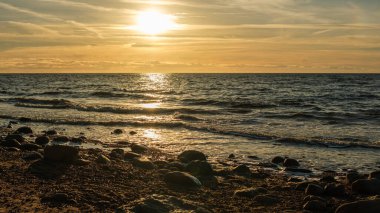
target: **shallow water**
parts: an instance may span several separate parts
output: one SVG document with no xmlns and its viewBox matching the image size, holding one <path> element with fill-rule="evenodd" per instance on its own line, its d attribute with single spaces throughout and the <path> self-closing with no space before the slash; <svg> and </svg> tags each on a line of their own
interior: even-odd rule
<svg viewBox="0 0 380 213">
<path fill-rule="evenodd" d="M 246 156 L 253 155 L 265 160 L 277 155 L 285 155 L 301 159 L 305 165 L 313 166 L 317 169 L 340 169 L 351 168 L 368 171 L 378 167 L 380 142 L 380 75 L 317 75 L 211 74 L 125 74 L 97 75 L 64 74 L 60 75 L 0 75 L 0 120 L 5 126 L 10 120 L 22 117 L 28 117 L 33 119 L 32 125 L 40 131 L 57 127 L 63 134 L 78 135 L 81 131 L 88 137 L 111 143 L 118 140 L 127 140 L 150 144 L 174 152 L 189 148 L 197 148 L 203 150 L 213 158 L 225 158 L 230 153 L 235 153 L 248 162 L 255 161 L 247 160 Z M 127 131 L 135 130 L 139 133 L 133 137 L 127 134 L 119 136 L 110 134 L 114 128 L 121 128 Z"/>
</svg>

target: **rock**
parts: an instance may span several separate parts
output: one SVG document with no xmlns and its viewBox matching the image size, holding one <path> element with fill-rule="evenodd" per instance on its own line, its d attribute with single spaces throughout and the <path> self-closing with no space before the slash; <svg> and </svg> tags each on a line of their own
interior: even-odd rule
<svg viewBox="0 0 380 213">
<path fill-rule="evenodd" d="M 76 165 L 83 166 L 89 165 L 91 162 L 91 161 L 80 158 L 78 159 L 74 162 Z"/>
<path fill-rule="evenodd" d="M 150 160 L 143 158 L 134 158 L 132 162 L 133 166 L 145 169 L 150 170 L 155 168 L 155 166 Z"/>
<path fill-rule="evenodd" d="M 122 149 L 113 149 L 110 154 L 109 156 L 114 159 L 124 159 L 124 150 Z"/>
<path fill-rule="evenodd" d="M 324 194 L 331 196 L 337 197 L 341 197 L 346 195 L 345 188 L 345 186 L 341 184 L 328 183 L 324 188 Z"/>
<path fill-rule="evenodd" d="M 208 162 L 204 161 L 192 161 L 186 166 L 186 170 L 192 174 L 192 175 L 199 176 L 204 176 L 213 175 L 213 171 L 212 167 Z"/>
<path fill-rule="evenodd" d="M 50 161 L 60 162 L 71 163 L 77 160 L 79 156 L 79 151 L 77 148 L 69 146 L 59 145 L 53 145 L 51 146 L 46 146 L 44 149 L 44 159 Z"/>
<path fill-rule="evenodd" d="M 130 131 L 129 134 L 132 135 L 136 135 L 138 133 L 135 131 Z"/>
<path fill-rule="evenodd" d="M 327 183 L 331 183 L 335 182 L 335 178 L 332 176 L 325 176 L 319 179 L 321 180 L 319 181 Z"/>
<path fill-rule="evenodd" d="M 373 171 L 375 172 L 371 172 L 369 176 L 369 179 L 379 179 L 380 181 L 380 171 Z"/>
<path fill-rule="evenodd" d="M 199 151 L 193 150 L 189 150 L 182 152 L 178 157 L 178 158 L 181 162 L 188 163 L 195 160 L 206 161 L 206 158 L 205 154 Z"/>
<path fill-rule="evenodd" d="M 302 182 L 302 179 L 295 177 L 289 177 L 287 181 L 290 182 Z"/>
<path fill-rule="evenodd" d="M 279 199 L 275 197 L 268 195 L 258 195 L 256 196 L 255 196 L 253 200 L 256 202 L 257 202 L 263 205 L 273 205 L 279 202 Z"/>
<path fill-rule="evenodd" d="M 31 118 L 21 117 L 18 119 L 20 122 L 30 122 L 33 120 Z"/>
<path fill-rule="evenodd" d="M 51 135 L 57 135 L 58 134 L 56 130 L 49 130 L 44 133 L 47 135 L 53 136 Z"/>
<path fill-rule="evenodd" d="M 275 164 L 280 164 L 284 163 L 285 160 L 286 159 L 280 156 L 277 156 L 275 157 L 270 161 Z"/>
<path fill-rule="evenodd" d="M 33 152 L 26 153 L 22 158 L 27 161 L 29 161 L 38 160 L 43 158 L 43 155 L 38 152 L 33 151 Z"/>
<path fill-rule="evenodd" d="M 134 152 L 140 154 L 144 153 L 144 152 L 148 151 L 149 148 L 143 145 L 136 144 L 132 144 L 131 147 L 132 152 Z"/>
<path fill-rule="evenodd" d="M 24 142 L 25 140 L 23 136 L 19 134 L 9 134 L 11 135 L 7 135 L 5 139 L 6 141 L 9 140 L 13 140 L 13 139 L 18 141 L 20 143 Z"/>
<path fill-rule="evenodd" d="M 301 191 L 305 191 L 308 185 L 311 184 L 316 183 L 311 181 L 310 181 L 307 181 L 297 184 L 295 189 Z"/>
<path fill-rule="evenodd" d="M 298 168 L 287 167 L 283 170 L 285 171 L 290 172 L 307 173 L 312 173 L 312 171 L 308 169 Z"/>
<path fill-rule="evenodd" d="M 86 140 L 81 137 L 73 137 L 75 138 L 71 138 L 71 142 L 76 143 L 80 143 L 78 144 L 85 142 L 85 141 Z"/>
<path fill-rule="evenodd" d="M 361 179 L 361 175 L 357 172 L 350 172 L 346 174 L 346 180 L 347 184 L 351 184 L 357 180 Z"/>
<path fill-rule="evenodd" d="M 308 195 L 312 195 L 319 196 L 323 194 L 324 190 L 322 187 L 316 184 L 310 184 L 306 187 L 305 192 L 305 194 Z"/>
<path fill-rule="evenodd" d="M 124 131 L 121 129 L 115 129 L 113 132 L 113 134 L 123 134 Z"/>
<path fill-rule="evenodd" d="M 227 157 L 230 159 L 236 158 L 235 157 L 235 155 L 234 154 L 231 154 Z"/>
<path fill-rule="evenodd" d="M 17 152 L 21 150 L 15 147 L 9 147 L 5 149 L 10 152 Z"/>
<path fill-rule="evenodd" d="M 237 190 L 234 192 L 234 196 L 241 197 L 245 197 L 252 198 L 260 194 L 268 193 L 266 192 L 268 191 L 264 188 L 260 187 L 258 188 L 249 188 Z"/>
<path fill-rule="evenodd" d="M 9 139 L 4 141 L 1 143 L 1 146 L 8 147 L 16 147 L 16 148 L 21 146 L 21 145 L 17 140 L 13 139 Z"/>
<path fill-rule="evenodd" d="M 243 164 L 241 165 L 240 165 L 234 168 L 233 169 L 232 171 L 237 174 L 242 175 L 250 175 L 251 173 L 251 172 L 249 168 L 249 167 Z"/>
<path fill-rule="evenodd" d="M 303 207 L 303 209 L 308 210 L 314 212 L 324 212 L 326 209 L 326 203 L 322 201 L 318 200 L 311 200 L 307 202 Z"/>
<path fill-rule="evenodd" d="M 162 202 L 160 200 L 156 200 L 156 199 L 151 198 L 149 199 L 145 199 L 143 200 L 138 204 L 132 208 L 132 212 L 139 213 L 169 213 L 172 209 L 170 206 L 166 205 Z"/>
<path fill-rule="evenodd" d="M 168 166 L 170 168 L 173 170 L 185 171 L 186 169 L 185 165 L 179 162 L 170 162 Z"/>
<path fill-rule="evenodd" d="M 283 166 L 286 167 L 298 167 L 300 165 L 298 161 L 294 159 L 290 158 L 288 158 L 283 162 Z"/>
<path fill-rule="evenodd" d="M 379 213 L 380 211 L 380 199 L 376 199 L 374 200 L 368 200 L 358 201 L 350 203 L 344 204 L 338 207 L 335 213 L 356 213 L 360 212 L 365 213 Z"/>
<path fill-rule="evenodd" d="M 375 195 L 380 195 L 380 180 L 378 179 L 361 179 L 354 182 L 353 181 L 352 188 L 353 192 L 360 193 L 358 194 Z"/>
<path fill-rule="evenodd" d="M 316 200 L 321 201 L 326 203 L 326 200 L 324 198 L 317 196 L 311 195 L 309 195 L 305 197 L 303 201 L 306 202 L 313 200 Z"/>
<path fill-rule="evenodd" d="M 69 195 L 65 193 L 54 193 L 54 194 L 47 196 L 41 198 L 41 203 L 48 203 L 46 202 L 55 203 L 68 204 L 72 204 L 76 203 L 76 201 L 69 198 Z"/>
<path fill-rule="evenodd" d="M 136 158 L 140 158 L 141 156 L 142 155 L 132 152 L 126 152 L 124 155 L 124 159 L 126 160 L 130 160 Z"/>
<path fill-rule="evenodd" d="M 256 156 L 247 156 L 247 158 L 254 160 L 259 160 L 260 158 Z"/>
<path fill-rule="evenodd" d="M 107 164 L 111 163 L 111 160 L 107 157 L 101 154 L 100 154 L 97 159 L 96 162 L 100 164 Z"/>
<path fill-rule="evenodd" d="M 21 127 L 17 129 L 16 132 L 16 133 L 29 134 L 33 134 L 33 130 L 29 127 Z"/>
<path fill-rule="evenodd" d="M 172 172 L 165 174 L 164 178 L 165 182 L 169 185 L 174 185 L 184 187 L 194 188 L 199 187 L 202 185 L 200 181 L 195 177 L 187 173 L 183 172 Z"/>
<path fill-rule="evenodd" d="M 19 148 L 22 150 L 33 151 L 35 151 L 42 148 L 42 147 L 36 144 L 30 143 L 25 143 L 21 144 Z"/>
<path fill-rule="evenodd" d="M 50 139 L 46 136 L 40 136 L 35 139 L 35 143 L 39 145 L 45 145 L 49 143 Z"/>
<path fill-rule="evenodd" d="M 58 136 L 53 139 L 55 142 L 59 142 L 64 143 L 68 142 L 71 140 L 66 136 Z"/>
</svg>

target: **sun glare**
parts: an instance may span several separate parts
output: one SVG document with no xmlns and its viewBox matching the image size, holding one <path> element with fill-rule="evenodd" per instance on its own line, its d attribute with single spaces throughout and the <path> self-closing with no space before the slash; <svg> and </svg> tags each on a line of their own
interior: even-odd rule
<svg viewBox="0 0 380 213">
<path fill-rule="evenodd" d="M 162 13 L 157 11 L 151 10 L 147 11 L 144 11 L 139 13 L 136 18 L 136 24 L 134 27 L 134 29 L 145 34 L 152 35 L 156 35 L 168 32 L 168 31 L 176 29 L 178 25 L 175 21 L 175 16 Z"/>
</svg>

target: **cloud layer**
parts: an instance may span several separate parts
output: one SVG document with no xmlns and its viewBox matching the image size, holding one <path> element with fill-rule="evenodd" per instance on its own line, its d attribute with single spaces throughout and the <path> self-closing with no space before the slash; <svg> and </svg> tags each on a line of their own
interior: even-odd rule
<svg viewBox="0 0 380 213">
<path fill-rule="evenodd" d="M 258 0 L 153 0 L 149 1 L 133 0 L 38 0 L 31 1 L 18 0 L 0 0 L 0 72 L 380 72 L 380 6 L 380 0 L 270 0 L 266 1 Z M 153 38 L 130 29 L 134 25 L 136 15 L 141 11 L 152 8 L 176 16 L 181 28 Z"/>
</svg>

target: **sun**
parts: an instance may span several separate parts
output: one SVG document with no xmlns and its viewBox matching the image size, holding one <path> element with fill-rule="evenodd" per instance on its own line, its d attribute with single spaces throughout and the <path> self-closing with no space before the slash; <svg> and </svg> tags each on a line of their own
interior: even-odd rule
<svg viewBox="0 0 380 213">
<path fill-rule="evenodd" d="M 171 30 L 178 28 L 178 24 L 175 21 L 175 16 L 166 14 L 157 11 L 151 10 L 147 10 L 149 11 L 143 11 L 137 14 L 136 20 L 136 24 L 133 28 L 138 31 L 145 34 L 150 35 L 156 35 L 165 33 Z"/>
</svg>

